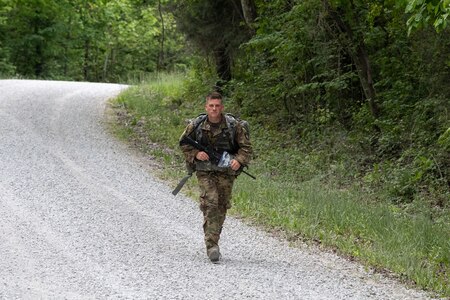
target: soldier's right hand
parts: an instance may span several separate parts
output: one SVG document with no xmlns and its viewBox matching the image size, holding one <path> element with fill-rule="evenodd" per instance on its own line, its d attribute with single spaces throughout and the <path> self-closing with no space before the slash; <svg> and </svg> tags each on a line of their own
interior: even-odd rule
<svg viewBox="0 0 450 300">
<path fill-rule="evenodd" d="M 196 158 L 197 160 L 204 161 L 209 160 L 209 157 L 207 153 L 203 151 L 201 151 L 197 153 Z"/>
</svg>

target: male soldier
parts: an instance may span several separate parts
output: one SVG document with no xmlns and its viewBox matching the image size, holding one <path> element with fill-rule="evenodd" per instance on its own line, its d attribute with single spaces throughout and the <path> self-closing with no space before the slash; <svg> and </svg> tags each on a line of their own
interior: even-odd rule
<svg viewBox="0 0 450 300">
<path fill-rule="evenodd" d="M 207 96 L 205 105 L 206 115 L 201 115 L 192 121 L 187 127 L 180 140 L 180 146 L 187 163 L 195 166 L 200 190 L 200 208 L 203 213 L 204 219 L 203 225 L 207 255 L 212 262 L 217 262 L 221 256 L 218 243 L 227 211 L 231 206 L 231 198 L 233 183 L 243 167 L 248 165 L 252 156 L 252 147 L 249 138 L 249 133 L 245 127 L 233 117 L 223 113 L 224 107 L 221 94 L 213 92 Z M 185 136 L 191 137 L 202 145 L 219 153 L 228 152 L 232 158 L 228 166 L 219 168 L 217 161 L 212 161 L 208 154 L 182 141 Z"/>
</svg>

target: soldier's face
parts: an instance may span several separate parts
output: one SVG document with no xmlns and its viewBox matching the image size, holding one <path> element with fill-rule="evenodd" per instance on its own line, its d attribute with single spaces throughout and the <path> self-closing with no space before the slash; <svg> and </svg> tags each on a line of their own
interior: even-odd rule
<svg viewBox="0 0 450 300">
<path fill-rule="evenodd" d="M 224 107 L 221 100 L 219 99 L 208 99 L 206 102 L 205 109 L 207 113 L 209 120 L 213 122 L 216 121 L 220 121 L 222 112 L 223 112 Z"/>
</svg>

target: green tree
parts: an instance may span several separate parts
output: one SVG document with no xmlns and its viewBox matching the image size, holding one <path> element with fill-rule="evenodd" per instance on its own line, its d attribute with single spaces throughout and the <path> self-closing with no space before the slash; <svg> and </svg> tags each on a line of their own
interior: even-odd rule
<svg viewBox="0 0 450 300">
<path fill-rule="evenodd" d="M 235 102 L 244 114 L 258 118 L 265 126 L 285 132 L 287 127 L 293 139 L 309 143 L 313 150 L 335 140 L 335 134 L 351 137 L 353 144 L 348 147 L 361 154 L 360 169 L 354 169 L 354 174 L 365 174 L 380 164 L 385 164 L 386 175 L 384 184 L 392 186 L 388 192 L 396 202 L 410 201 L 419 194 L 424 195 L 434 189 L 433 198 L 443 205 L 445 197 L 449 195 L 448 187 L 450 166 L 443 149 L 438 142 L 449 126 L 450 71 L 448 67 L 450 48 L 450 38 L 448 29 L 437 33 L 427 29 L 417 31 L 415 35 L 408 37 L 404 2 L 392 1 L 360 1 L 354 0 L 326 1 L 311 0 L 307 1 L 274 1 L 269 3 L 259 2 L 257 28 L 257 33 L 244 47 L 247 55 L 239 57 L 239 67 L 235 69 L 235 80 L 230 88 Z M 332 158 L 336 156 L 337 148 L 333 148 Z M 392 176 L 392 168 L 396 168 L 397 175 Z"/>
<path fill-rule="evenodd" d="M 62 78 L 92 81 L 123 81 L 135 76 L 160 70 L 173 69 L 176 65 L 187 62 L 182 48 L 183 43 L 182 36 L 177 33 L 171 13 L 164 9 L 165 1 L 115 0 L 111 1 L 97 0 L 75 0 L 71 1 L 39 0 L 28 1 L 20 0 L 1 0 L 6 5 L 1 8 L 0 33 L 2 37 L 0 56 L 2 63 L 16 69 L 18 74 L 29 77 Z"/>
<path fill-rule="evenodd" d="M 409 0 L 406 9 L 406 13 L 412 14 L 407 22 L 408 28 L 409 33 L 414 29 L 422 27 L 427 25 L 431 23 L 438 32 L 446 28 L 448 24 L 448 21 L 450 13 L 450 0 L 441 0 L 437 1 L 427 0 Z"/>
<path fill-rule="evenodd" d="M 248 25 L 256 16 L 256 7 L 252 1 L 224 0 L 196 0 L 192 1 L 183 0 L 179 1 L 173 1 L 171 7 L 173 11 L 178 25 L 178 29 L 185 33 L 188 39 L 203 53 L 213 57 L 216 68 L 216 73 L 221 80 L 226 82 L 232 79 L 232 64 L 240 45 L 251 37 L 253 31 Z M 244 18 L 244 13 L 242 7 L 242 2 L 245 6 L 245 11 L 247 18 Z"/>
<path fill-rule="evenodd" d="M 10 2 L 10 8 L 7 14 L 8 23 L 5 26 L 5 45 L 10 49 L 14 49 L 11 53 L 11 61 L 15 66 L 18 73 L 33 77 L 44 76 L 51 71 L 54 54 L 52 44 L 55 43 L 56 33 L 58 30 L 58 6 L 54 1 L 48 0 L 36 0 L 28 1 L 16 0 Z"/>
<path fill-rule="evenodd" d="M 0 0 L 0 76 L 5 75 L 9 75 L 14 73 L 14 67 L 10 61 L 10 48 L 4 43 L 6 36 L 7 28 L 7 24 L 8 20 L 7 15 L 12 8 L 12 0 Z"/>
</svg>

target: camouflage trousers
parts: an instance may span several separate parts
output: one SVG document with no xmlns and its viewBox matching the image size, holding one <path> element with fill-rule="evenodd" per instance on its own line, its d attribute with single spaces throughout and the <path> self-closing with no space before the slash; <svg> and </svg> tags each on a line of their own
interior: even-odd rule
<svg viewBox="0 0 450 300">
<path fill-rule="evenodd" d="M 231 207 L 231 199 L 233 184 L 236 177 L 222 172 L 197 171 L 197 175 L 200 191 L 200 208 L 203 213 L 204 219 L 203 225 L 206 248 L 209 249 L 214 246 L 218 245 L 223 224 L 225 220 L 227 210 Z"/>
</svg>

